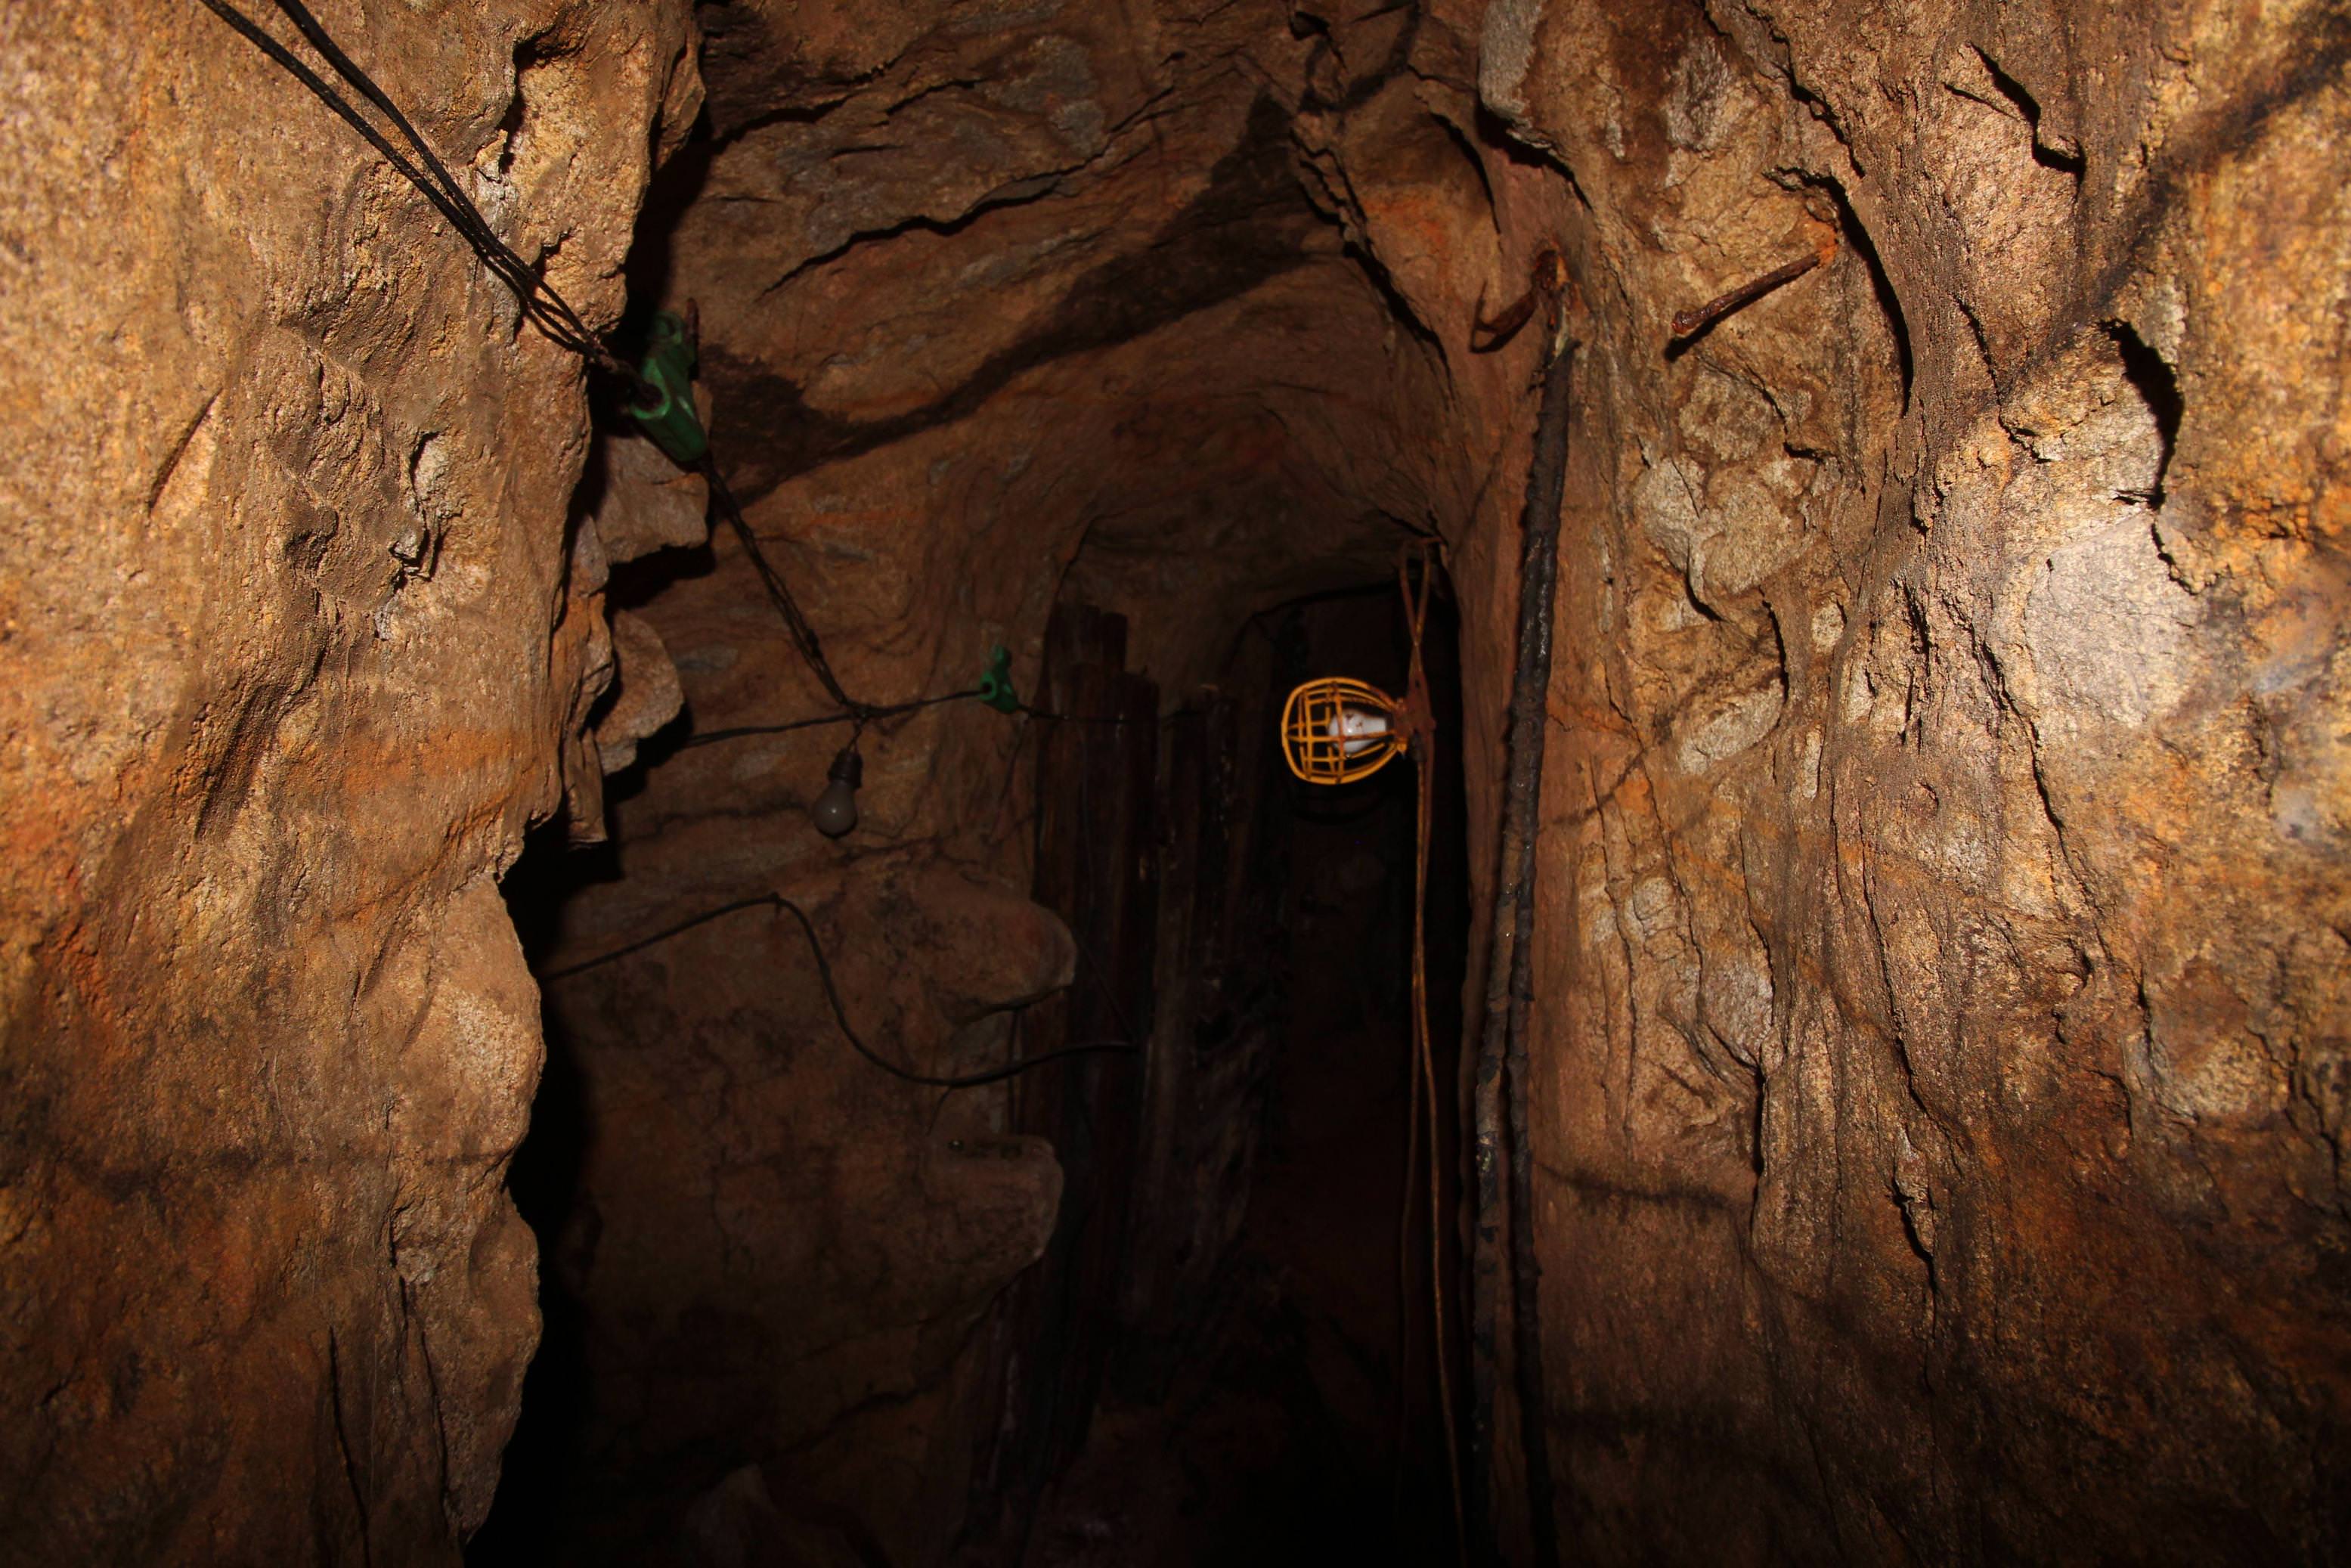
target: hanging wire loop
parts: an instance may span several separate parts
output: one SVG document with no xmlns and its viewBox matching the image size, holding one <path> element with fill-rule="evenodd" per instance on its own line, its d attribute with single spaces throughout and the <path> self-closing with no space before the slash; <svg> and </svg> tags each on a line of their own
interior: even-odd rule
<svg viewBox="0 0 2351 1568">
<path fill-rule="evenodd" d="M 955 1090 L 978 1087 L 1000 1082 L 1052 1062 L 1085 1055 L 1141 1053 L 1142 1046 L 1131 1041 L 1095 1041 L 1067 1047 L 984 1071 L 962 1075 L 933 1075 L 906 1069 L 881 1055 L 865 1041 L 850 1019 L 835 979 L 831 965 L 812 919 L 799 903 L 772 892 L 731 901 L 595 956 L 547 971 L 542 977 L 548 982 L 571 977 L 645 950 L 715 920 L 755 908 L 770 907 L 792 916 L 806 938 L 829 1009 L 843 1039 L 868 1063 L 892 1076 L 917 1085 Z"/>
</svg>

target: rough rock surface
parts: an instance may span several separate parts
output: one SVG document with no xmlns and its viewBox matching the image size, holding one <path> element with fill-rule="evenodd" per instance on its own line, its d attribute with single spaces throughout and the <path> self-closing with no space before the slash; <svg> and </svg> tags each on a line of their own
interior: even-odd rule
<svg viewBox="0 0 2351 1568">
<path fill-rule="evenodd" d="M 516 323 L 514 305 L 419 196 L 322 109 L 201 6 L 144 3 L 123 10 L 11 5 L 0 17 L 0 319 L 18 372 L 4 395 L 13 439 L 0 471 L 0 779 L 9 844 L 0 887 L 0 1553 L 8 1563 L 446 1563 L 487 1509 L 538 1325 L 533 1245 L 503 1188 L 539 1072 L 538 997 L 496 886 L 530 821 L 557 809 L 606 644 L 598 597 L 569 568 L 593 544 L 566 522 L 590 428 L 579 362 Z M 629 235 L 655 155 L 684 135 L 700 94 L 686 8 L 503 0 L 467 6 L 321 5 L 323 19 L 413 114 L 504 232 L 594 322 L 617 315 Z"/>
<path fill-rule="evenodd" d="M 1566 545 L 1542 873 L 1544 999 L 1536 1112 L 1553 1442 L 1572 1529 L 1590 1560 L 2325 1562 L 2351 1550 L 2345 1124 L 2351 893 L 2346 760 L 2346 139 L 2351 28 L 2339 6 L 1740 4 L 1578 7 L 1510 3 L 1487 12 L 1482 83 L 1490 108 L 1573 173 L 1583 213 L 1562 214 L 1595 319 Z M 1672 313 L 1801 253 L 1825 224 L 1844 236 L 1839 258 L 1672 355 L 1661 351 Z"/>
</svg>

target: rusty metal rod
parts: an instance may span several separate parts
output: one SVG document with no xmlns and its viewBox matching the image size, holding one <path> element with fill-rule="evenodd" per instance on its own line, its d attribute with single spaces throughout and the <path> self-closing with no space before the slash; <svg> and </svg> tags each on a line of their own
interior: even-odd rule
<svg viewBox="0 0 2351 1568">
<path fill-rule="evenodd" d="M 1518 650 L 1509 711 L 1509 758 L 1495 887 L 1486 1006 L 1473 1081 L 1473 1218 L 1471 1292 L 1473 1502 L 1480 1513 L 1478 1538 L 1490 1553 L 1496 1539 L 1493 1448 L 1500 1277 L 1504 1048 L 1514 1011 L 1524 1016 L 1512 993 L 1531 990 L 1531 973 L 1523 973 L 1532 919 L 1532 888 L 1551 670 L 1558 539 L 1565 481 L 1574 342 L 1563 342 L 1544 374 L 1521 522 L 1522 542 Z M 1530 1222 L 1522 1238 L 1515 1219 L 1512 1240 L 1527 1249 L 1516 1272 L 1518 1385 L 1522 1417 L 1540 1424 L 1544 1415 Z M 1552 1513 L 1548 1462 L 1538 1474 L 1534 1458 L 1548 1444 L 1540 1441 L 1528 1452 L 1530 1506 L 1544 1522 Z M 1514 1210 L 1531 1202 L 1513 1150 Z M 1525 1147 L 1523 1105 L 1513 1103 L 1509 1113 L 1518 1148 Z M 1511 1099 L 1521 1102 L 1528 1091 L 1523 1067 L 1511 1073 Z"/>
<path fill-rule="evenodd" d="M 1772 270 L 1700 306 L 1678 313 L 1670 322 L 1669 336 L 1674 341 L 1692 337 L 1719 320 L 1827 262 L 1834 256 L 1837 242 L 1832 232 L 1814 252 Z"/>
<path fill-rule="evenodd" d="M 1477 308 L 1473 311 L 1470 346 L 1473 352 L 1491 352 L 1507 344 L 1541 308 L 1550 327 L 1555 333 L 1562 297 L 1570 277 L 1563 258 L 1556 247 L 1545 246 L 1531 265 L 1530 287 L 1521 298 L 1490 320 L 1484 317 L 1482 290 Z"/>
<path fill-rule="evenodd" d="M 1535 836 L 1530 832 L 1524 842 L 1510 977 L 1509 1032 L 1505 1059 L 1511 1178 L 1509 1216 L 1513 1298 L 1512 1327 L 1521 1448 L 1526 1476 L 1531 1537 L 1535 1568 L 1553 1568 L 1560 1562 L 1548 1442 L 1548 1417 L 1539 1297 L 1540 1266 L 1535 1249 L 1531 1142 L 1528 1123 L 1528 1103 L 1533 1092 L 1528 1057 L 1534 924 Z M 1538 737 L 1535 793 L 1539 798 L 1541 741 Z"/>
</svg>

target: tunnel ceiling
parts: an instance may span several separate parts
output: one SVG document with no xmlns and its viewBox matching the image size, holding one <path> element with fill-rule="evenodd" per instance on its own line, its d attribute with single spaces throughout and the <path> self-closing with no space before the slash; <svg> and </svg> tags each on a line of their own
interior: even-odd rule
<svg viewBox="0 0 2351 1568">
<path fill-rule="evenodd" d="M 1132 612 L 1146 663 L 1178 683 L 1201 678 L 1208 638 L 1184 604 L 1260 607 L 1302 589 L 1379 571 L 1405 533 L 1460 512 L 1462 478 L 1438 434 L 1453 423 L 1445 361 L 1351 235 L 1350 202 L 1310 169 L 1305 126 L 1325 89 L 1368 99 L 1393 89 L 1420 155 L 1476 193 L 1478 168 L 1399 65 L 1416 26 L 1397 11 L 1349 41 L 1363 63 L 1350 75 L 1324 22 L 1263 3 L 1152 13 L 1118 7 L 903 5 L 812 26 L 801 7 L 736 5 L 705 10 L 711 137 L 670 174 L 638 267 L 670 300 L 700 306 L 719 450 L 759 520 L 817 557 L 860 563 L 820 589 L 852 634 L 920 641 L 926 598 L 950 593 L 991 625 L 1026 624 L 1082 548 L 1084 591 Z M 940 516 L 999 519 L 968 531 L 938 528 Z M 999 549 L 1005 527 L 1024 541 L 1016 559 Z"/>
</svg>

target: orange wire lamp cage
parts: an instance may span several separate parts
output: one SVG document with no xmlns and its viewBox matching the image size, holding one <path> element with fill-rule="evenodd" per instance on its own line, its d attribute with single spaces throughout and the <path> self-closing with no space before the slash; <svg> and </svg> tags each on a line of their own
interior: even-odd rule
<svg viewBox="0 0 2351 1568">
<path fill-rule="evenodd" d="M 1290 694 L 1281 723 L 1285 758 L 1295 776 L 1309 783 L 1337 785 L 1367 778 L 1408 748 L 1410 735 L 1400 701 L 1365 683 L 1343 677 L 1325 677 L 1302 684 Z"/>
</svg>

